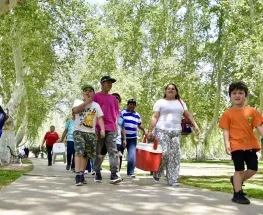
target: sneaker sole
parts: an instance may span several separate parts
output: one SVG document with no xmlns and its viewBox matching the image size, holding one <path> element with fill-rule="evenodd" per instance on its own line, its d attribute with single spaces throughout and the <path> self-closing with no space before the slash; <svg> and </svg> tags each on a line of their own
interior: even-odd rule
<svg viewBox="0 0 263 215">
<path fill-rule="evenodd" d="M 110 180 L 111 185 L 112 184 L 116 184 L 121 182 L 122 180 L 123 179 L 119 178 L 115 180 Z"/>
<path fill-rule="evenodd" d="M 98 180 L 94 179 L 95 182 L 101 183 L 102 181 L 103 180 Z"/>
<path fill-rule="evenodd" d="M 82 183 L 77 183 L 79 184 L 75 184 L 75 186 L 82 186 Z"/>
<path fill-rule="evenodd" d="M 239 204 L 250 204 L 250 203 L 249 199 L 248 201 L 245 201 L 233 200 L 232 198 L 232 202 Z"/>
</svg>

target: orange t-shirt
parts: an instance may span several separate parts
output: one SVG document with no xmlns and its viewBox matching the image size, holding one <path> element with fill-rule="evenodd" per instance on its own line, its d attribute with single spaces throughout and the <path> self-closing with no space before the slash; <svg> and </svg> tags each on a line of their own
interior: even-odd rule
<svg viewBox="0 0 263 215">
<path fill-rule="evenodd" d="M 236 108 L 231 108 L 225 111 L 222 116 L 220 120 L 219 125 L 220 128 L 229 130 L 231 150 L 233 151 L 240 150 L 247 150 L 254 149 L 257 151 L 261 150 L 260 149 L 260 145 L 253 131 L 254 128 L 257 127 L 263 123 L 263 118 L 261 114 L 255 109 L 251 107 L 246 106 L 240 109 Z"/>
</svg>

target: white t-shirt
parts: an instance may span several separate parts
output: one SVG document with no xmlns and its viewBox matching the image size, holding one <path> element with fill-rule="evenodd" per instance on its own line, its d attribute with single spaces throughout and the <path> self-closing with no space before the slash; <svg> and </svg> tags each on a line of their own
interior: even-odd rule
<svg viewBox="0 0 263 215">
<path fill-rule="evenodd" d="M 74 128 L 74 130 L 83 131 L 81 132 L 95 133 L 95 129 L 96 123 L 97 118 L 103 116 L 103 113 L 99 104 L 95 102 L 90 103 L 92 104 L 87 105 L 83 111 L 75 115 Z M 79 105 L 83 103 L 83 101 L 81 100 L 75 100 L 73 107 L 79 106 Z"/>
<path fill-rule="evenodd" d="M 164 130 L 182 130 L 181 126 L 181 122 L 184 111 L 185 110 L 187 110 L 187 107 L 185 103 L 181 100 L 182 104 L 183 102 L 184 108 L 179 101 L 180 100 L 171 100 L 161 99 L 157 101 L 154 106 L 153 109 L 154 112 L 159 112 L 160 114 L 159 120 L 158 121 L 156 125 L 156 128 Z"/>
</svg>

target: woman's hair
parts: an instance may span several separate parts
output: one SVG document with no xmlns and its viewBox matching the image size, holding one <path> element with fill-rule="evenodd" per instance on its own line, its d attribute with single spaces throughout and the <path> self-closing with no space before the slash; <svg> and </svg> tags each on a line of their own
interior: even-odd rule
<svg viewBox="0 0 263 215">
<path fill-rule="evenodd" d="M 117 93 L 112 93 L 113 96 L 118 100 L 119 100 L 120 104 L 121 102 L 121 96 Z"/>
<path fill-rule="evenodd" d="M 165 92 L 170 85 L 174 86 L 175 89 L 177 93 L 175 96 L 175 99 L 180 99 L 179 92 L 177 86 L 174 84 L 168 84 L 165 88 Z M 166 98 L 166 93 L 165 93 L 163 98 Z"/>
</svg>

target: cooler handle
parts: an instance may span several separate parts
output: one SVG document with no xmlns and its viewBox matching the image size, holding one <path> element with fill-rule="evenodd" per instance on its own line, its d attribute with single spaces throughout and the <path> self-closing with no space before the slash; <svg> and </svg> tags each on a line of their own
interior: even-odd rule
<svg viewBox="0 0 263 215">
<path fill-rule="evenodd" d="M 153 149 L 156 150 L 157 150 L 158 145 L 158 141 L 156 137 L 154 136 L 150 137 L 154 140 Z M 148 137 L 144 136 L 143 141 L 143 143 L 147 143 L 147 138 Z"/>
</svg>

